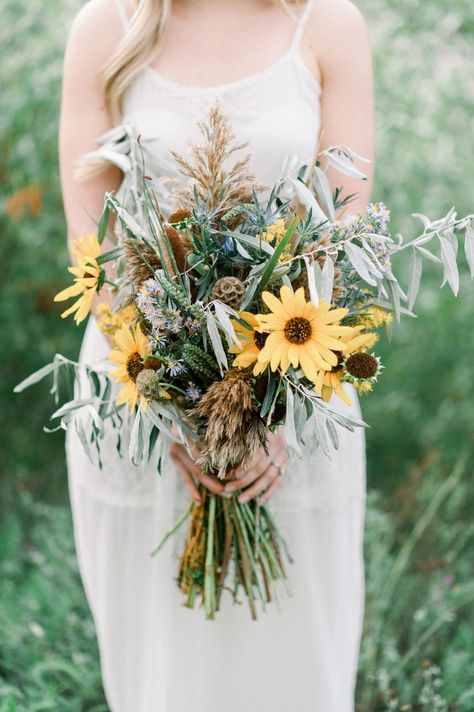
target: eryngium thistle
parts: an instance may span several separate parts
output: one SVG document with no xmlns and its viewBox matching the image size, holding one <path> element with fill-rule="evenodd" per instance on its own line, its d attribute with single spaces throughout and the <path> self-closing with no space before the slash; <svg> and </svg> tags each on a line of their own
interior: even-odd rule
<svg viewBox="0 0 474 712">
<path fill-rule="evenodd" d="M 220 479 L 224 479 L 230 469 L 239 465 L 245 469 L 253 459 L 260 448 L 267 449 L 267 430 L 252 401 L 252 391 L 249 375 L 238 369 L 229 369 L 221 381 L 213 383 L 191 412 L 204 420 L 205 430 L 200 442 L 201 455 L 197 463 L 205 472 L 215 472 Z"/>
</svg>

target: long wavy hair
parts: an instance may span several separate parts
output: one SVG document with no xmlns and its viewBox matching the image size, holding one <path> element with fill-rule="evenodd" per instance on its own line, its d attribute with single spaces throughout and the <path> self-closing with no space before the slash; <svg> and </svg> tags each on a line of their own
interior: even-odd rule
<svg viewBox="0 0 474 712">
<path fill-rule="evenodd" d="M 106 105 L 113 123 L 117 124 L 121 122 L 122 100 L 127 88 L 144 68 L 153 62 L 159 50 L 161 41 L 171 13 L 172 0 L 133 0 L 133 6 L 134 10 L 128 31 L 120 42 L 103 71 L 104 88 Z M 295 14 L 291 11 L 290 4 L 300 4 L 305 0 L 273 0 L 274 4 L 279 4 L 292 19 L 296 20 Z"/>
</svg>

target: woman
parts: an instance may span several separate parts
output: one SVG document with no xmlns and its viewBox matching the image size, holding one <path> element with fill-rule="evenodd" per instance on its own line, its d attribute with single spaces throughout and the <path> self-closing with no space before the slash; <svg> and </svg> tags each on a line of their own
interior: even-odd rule
<svg viewBox="0 0 474 712">
<path fill-rule="evenodd" d="M 80 569 L 97 630 L 105 692 L 112 712 L 229 712 L 272 710 L 276 712 L 349 712 L 354 709 L 354 689 L 362 622 L 364 590 L 362 544 L 365 497 L 365 454 L 363 430 L 340 431 L 340 446 L 331 463 L 322 454 L 313 462 L 302 460 L 285 469 L 284 434 L 273 437 L 268 458 L 262 454 L 248 471 L 224 486 L 204 476 L 180 447 L 174 447 L 163 478 L 156 477 L 154 463 L 142 471 L 117 456 L 112 438 L 104 440 L 101 471 L 89 462 L 73 429 L 68 430 L 66 442 L 71 499 Z M 155 180 L 163 211 L 172 209 L 171 189 L 159 176 L 179 177 L 168 149 L 182 150 L 211 103 L 219 98 L 239 140 L 248 141 L 256 180 L 268 184 L 276 181 L 290 156 L 308 162 L 317 147 L 342 144 L 373 160 L 374 142 L 371 56 L 362 15 L 349 0 L 312 0 L 290 3 L 257 0 L 90 0 L 75 20 L 66 50 L 60 132 L 61 173 L 69 240 L 91 231 L 102 209 L 104 192 L 118 189 L 126 177 L 112 162 L 99 174 L 79 183 L 73 176 L 78 157 L 94 149 L 97 136 L 124 121 L 141 140 L 149 172 Z M 197 481 L 225 497 L 229 488 L 238 489 L 240 499 L 260 496 L 273 510 L 295 561 L 288 569 L 292 596 L 284 594 L 252 623 L 246 608 L 225 599 L 216 621 L 205 621 L 202 611 L 184 608 L 174 581 L 178 543 L 151 559 L 149 552 L 186 504 L 186 497 L 198 498 Z M 87 326 L 80 358 L 85 363 L 107 358 L 109 346 L 92 313 Z M 344 177 L 344 193 L 358 193 L 349 210 L 364 209 L 370 198 L 373 162 L 365 183 Z M 356 392 L 347 385 L 354 415 L 361 415 Z M 333 189 L 343 181 L 330 170 L 328 174 Z M 342 413 L 347 406 L 331 402 Z"/>
</svg>

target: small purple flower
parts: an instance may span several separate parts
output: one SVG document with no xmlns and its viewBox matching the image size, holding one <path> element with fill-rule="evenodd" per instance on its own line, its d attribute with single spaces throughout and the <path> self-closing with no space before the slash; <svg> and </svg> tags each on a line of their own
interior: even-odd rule
<svg viewBox="0 0 474 712">
<path fill-rule="evenodd" d="M 202 323 L 197 319 L 192 319 L 194 318 L 188 316 L 185 321 L 184 325 L 188 330 L 190 334 L 194 334 L 198 332 L 202 329 Z"/>
<path fill-rule="evenodd" d="M 152 335 L 154 343 L 153 345 L 154 349 L 158 349 L 166 347 L 167 342 L 167 338 L 165 333 L 158 329 L 153 328 Z"/>
<path fill-rule="evenodd" d="M 168 329 L 172 334 L 177 335 L 181 332 L 182 328 L 182 318 L 178 318 L 168 323 Z"/>
<path fill-rule="evenodd" d="M 187 369 L 185 363 L 180 359 L 178 360 L 169 360 L 167 366 L 166 370 L 168 374 L 174 377 L 183 374 Z"/>
<path fill-rule="evenodd" d="M 191 402 L 196 402 L 200 397 L 202 393 L 201 389 L 196 386 L 192 385 L 191 385 L 187 387 L 186 391 L 186 395 L 187 399 L 193 401 Z"/>
</svg>

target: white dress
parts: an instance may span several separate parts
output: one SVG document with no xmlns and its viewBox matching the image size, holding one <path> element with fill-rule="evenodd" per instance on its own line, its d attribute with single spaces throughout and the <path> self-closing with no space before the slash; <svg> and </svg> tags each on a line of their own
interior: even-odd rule
<svg viewBox="0 0 474 712">
<path fill-rule="evenodd" d="M 269 503 L 295 561 L 287 566 L 292 596 L 284 591 L 253 623 L 247 605 L 234 605 L 230 595 L 223 597 L 221 610 L 214 621 L 206 621 L 203 610 L 185 608 L 175 580 L 182 534 L 168 543 L 157 557 L 149 553 L 188 504 L 187 495 L 171 461 L 158 476 L 155 461 L 140 469 L 117 454 L 113 433 L 107 433 L 102 449 L 102 470 L 88 459 L 73 427 L 65 433 L 70 494 L 79 567 L 97 631 L 104 687 L 111 712 L 352 712 L 364 606 L 363 530 L 365 507 L 365 437 L 362 427 L 350 432 L 337 425 L 341 444 L 330 462 L 319 449 L 315 460 L 296 461 L 284 475 L 284 482 Z M 148 174 L 178 176 L 168 148 L 184 150 L 208 104 L 219 97 L 239 139 L 249 141 L 254 171 L 259 182 L 271 184 L 292 164 L 291 157 L 307 161 L 315 149 L 320 123 L 320 87 L 302 59 L 299 44 L 311 2 L 302 15 L 289 50 L 267 70 L 238 81 L 210 88 L 193 88 L 177 85 L 147 67 L 127 91 L 123 118 L 129 132 L 141 133 Z M 106 358 L 110 349 L 93 316 L 89 318 L 80 354 L 81 363 L 96 363 Z M 360 417 L 359 402 L 355 390 L 347 384 L 346 389 L 354 402 L 348 413 Z M 347 407 L 333 396 L 331 407 L 347 413 Z M 168 185 L 161 185 L 162 203 L 166 201 Z M 125 175 L 124 185 L 130 185 L 130 176 Z M 125 25 L 126 15 L 118 3 Z"/>
</svg>

